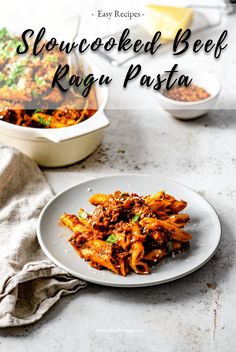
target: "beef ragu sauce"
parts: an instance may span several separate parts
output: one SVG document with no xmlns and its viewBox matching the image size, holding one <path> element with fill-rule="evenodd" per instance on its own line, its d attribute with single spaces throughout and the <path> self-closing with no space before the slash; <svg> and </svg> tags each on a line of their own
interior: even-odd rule
<svg viewBox="0 0 236 352">
<path fill-rule="evenodd" d="M 131 194 L 117 191 L 113 194 L 95 194 L 90 199 L 90 203 L 95 206 L 94 211 L 90 214 L 81 209 L 77 215 L 64 213 L 60 218 L 61 223 L 69 228 L 74 233 L 69 241 L 82 258 L 90 262 L 90 265 L 98 269 L 107 269 L 124 276 L 133 271 L 139 274 L 146 274 L 150 273 L 151 267 L 165 257 L 179 251 L 182 251 L 188 248 L 191 235 L 186 232 L 182 229 L 189 220 L 189 215 L 178 213 L 185 208 L 187 204 L 184 200 L 177 201 L 173 196 L 169 195 L 162 191 L 150 196 L 140 196 L 135 193 Z"/>
<path fill-rule="evenodd" d="M 64 53 L 58 51 L 54 52 L 44 52 L 36 56 L 26 54 L 17 56 L 16 49 L 21 42 L 19 37 L 10 35 L 6 29 L 2 28 L 0 32 L 0 120 L 21 126 L 39 128 L 57 128 L 66 127 L 77 124 L 89 118 L 96 112 L 98 107 L 96 94 L 94 86 L 92 87 L 87 97 L 77 97 L 71 93 L 63 93 L 57 87 L 51 88 L 51 84 L 55 71 L 59 64 L 66 64 L 66 57 Z M 32 107 L 39 107 L 33 110 Z"/>
</svg>

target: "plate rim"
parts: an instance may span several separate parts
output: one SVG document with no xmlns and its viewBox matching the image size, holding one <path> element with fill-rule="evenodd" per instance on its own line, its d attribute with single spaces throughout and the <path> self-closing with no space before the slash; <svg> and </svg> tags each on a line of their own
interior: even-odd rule
<svg viewBox="0 0 236 352">
<path fill-rule="evenodd" d="M 140 173 L 141 174 L 129 173 L 117 173 L 119 174 L 106 175 L 95 177 L 90 178 L 77 183 L 66 188 L 53 196 L 53 197 L 42 209 L 37 222 L 37 238 L 41 248 L 46 256 L 56 265 L 67 273 L 72 275 L 79 279 L 89 282 L 104 286 L 113 287 L 128 288 L 132 288 L 145 287 L 159 285 L 180 279 L 196 271 L 206 264 L 213 257 L 217 250 L 219 245 L 222 238 L 222 227 L 219 216 L 216 210 L 212 204 L 203 196 L 192 188 L 178 181 L 176 181 L 164 175 L 160 176 L 149 175 Z M 131 177 L 133 176 L 144 177 L 159 180 L 164 179 L 172 183 L 177 184 L 193 192 L 203 199 L 213 211 L 216 220 L 219 233 L 217 244 L 212 252 L 205 260 L 195 267 L 179 275 L 162 280 L 144 283 L 109 283 L 103 281 L 99 279 L 97 280 L 94 278 L 88 278 L 87 275 L 79 274 L 74 270 L 69 268 L 56 259 L 47 248 L 47 247 L 44 243 L 40 229 L 41 222 L 44 215 L 49 206 L 58 198 L 63 194 L 74 188 L 86 183 L 97 180 L 104 179 L 119 177 L 125 177 L 127 176 Z"/>
</svg>

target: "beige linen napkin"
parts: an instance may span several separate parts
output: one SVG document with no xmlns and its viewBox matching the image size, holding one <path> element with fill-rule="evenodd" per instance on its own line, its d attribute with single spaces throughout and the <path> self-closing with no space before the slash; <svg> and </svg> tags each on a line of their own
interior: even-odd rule
<svg viewBox="0 0 236 352">
<path fill-rule="evenodd" d="M 41 210 L 47 202 L 53 195 L 49 185 L 37 165 L 29 158 L 15 149 L 0 144 L 0 327 L 18 326 L 35 322 L 41 318 L 55 302 L 59 300 L 61 296 L 73 293 L 86 286 L 85 282 L 75 278 L 64 272 L 45 257 L 38 243 L 36 235 L 36 228 L 37 220 Z"/>
</svg>

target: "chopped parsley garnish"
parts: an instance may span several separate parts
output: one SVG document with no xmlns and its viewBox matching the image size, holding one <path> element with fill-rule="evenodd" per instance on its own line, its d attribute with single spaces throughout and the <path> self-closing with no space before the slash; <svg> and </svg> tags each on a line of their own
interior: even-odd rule
<svg viewBox="0 0 236 352">
<path fill-rule="evenodd" d="M 33 114 L 35 114 L 43 112 L 43 110 L 41 109 L 36 109 Z"/>
<path fill-rule="evenodd" d="M 37 117 L 39 123 L 42 125 L 49 127 L 51 123 L 52 118 L 51 117 L 47 120 L 46 120 L 42 117 L 36 114 L 35 116 Z"/>
<path fill-rule="evenodd" d="M 24 71 L 24 66 L 20 65 L 17 65 L 13 71 L 12 73 L 12 77 L 14 78 L 20 74 Z"/>
<path fill-rule="evenodd" d="M 58 57 L 53 55 L 51 55 L 47 57 L 47 61 L 50 62 L 57 63 L 58 61 Z"/>
<path fill-rule="evenodd" d="M 106 243 L 107 242 L 112 245 L 116 243 L 117 239 L 115 235 L 113 234 L 112 234 L 106 239 Z"/>
<path fill-rule="evenodd" d="M 5 83 L 6 83 L 7 86 L 11 86 L 12 85 L 14 81 L 10 78 L 8 78 Z"/>
<path fill-rule="evenodd" d="M 6 28 L 4 26 L 0 31 L 0 40 L 5 36 L 9 33 L 8 32 Z"/>
<path fill-rule="evenodd" d="M 24 66 L 20 65 L 17 65 L 14 69 L 11 74 L 6 81 L 6 85 L 8 86 L 12 86 L 16 81 L 17 80 L 18 80 L 20 75 L 22 74 L 24 70 Z"/>
<path fill-rule="evenodd" d="M 5 80 L 5 76 L 1 71 L 0 73 L 0 81 L 4 81 Z"/>
<path fill-rule="evenodd" d="M 14 44 L 17 50 L 17 47 L 22 45 L 24 43 L 22 41 L 18 40 L 14 43 Z"/>
<path fill-rule="evenodd" d="M 12 58 L 17 54 L 16 50 L 19 45 L 23 43 L 18 39 L 20 38 L 11 38 L 5 28 L 4 28 L 0 30 L 0 46 L 1 50 L 0 54 L 1 58 L 7 59 Z"/>
<path fill-rule="evenodd" d="M 36 84 L 39 86 L 41 86 L 46 83 L 44 79 L 41 77 L 35 76 L 34 81 L 35 79 Z"/>
<path fill-rule="evenodd" d="M 133 216 L 132 221 L 132 222 L 136 222 L 139 218 L 141 214 L 137 214 Z"/>
<path fill-rule="evenodd" d="M 122 192 L 120 195 L 120 197 L 123 201 L 126 197 L 127 195 L 127 193 Z"/>
<path fill-rule="evenodd" d="M 78 214 L 79 219 L 81 219 L 85 220 L 87 217 L 87 213 L 84 211 L 80 211 Z"/>
</svg>

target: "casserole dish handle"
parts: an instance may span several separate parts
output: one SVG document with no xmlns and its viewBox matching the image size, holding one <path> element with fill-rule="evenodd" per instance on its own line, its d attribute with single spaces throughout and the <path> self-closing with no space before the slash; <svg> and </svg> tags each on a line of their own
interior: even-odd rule
<svg viewBox="0 0 236 352">
<path fill-rule="evenodd" d="M 100 111 L 97 119 L 90 118 L 87 120 L 77 125 L 72 126 L 68 127 L 55 129 L 39 130 L 37 134 L 37 139 L 45 139 L 55 143 L 58 143 L 66 141 L 72 139 L 91 133 L 95 132 L 108 126 L 109 125 L 109 121 L 103 111 Z"/>
</svg>

